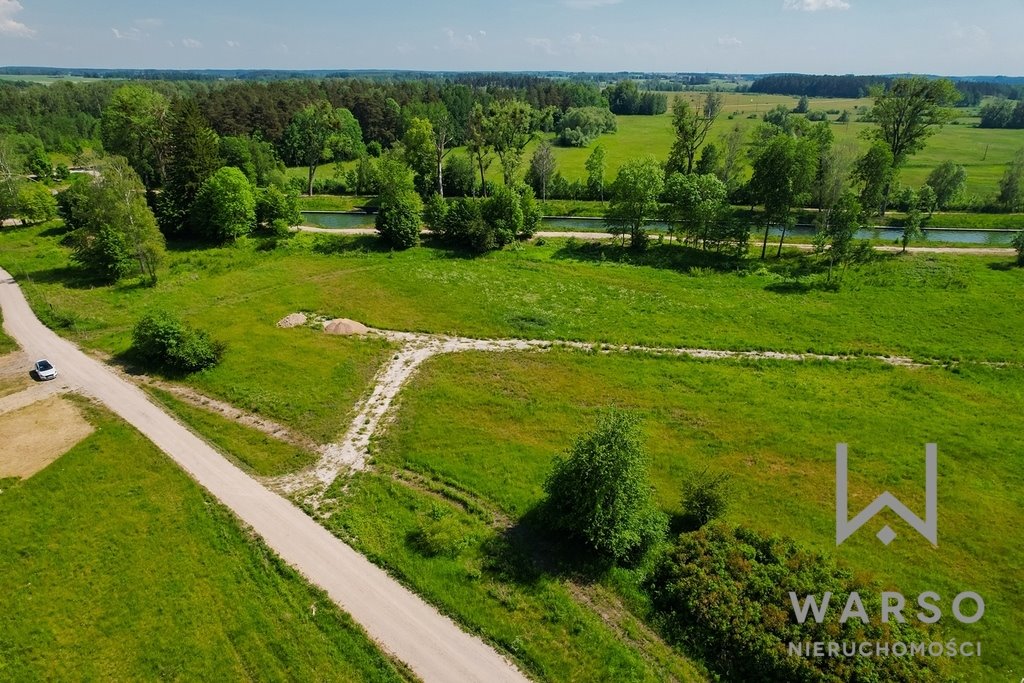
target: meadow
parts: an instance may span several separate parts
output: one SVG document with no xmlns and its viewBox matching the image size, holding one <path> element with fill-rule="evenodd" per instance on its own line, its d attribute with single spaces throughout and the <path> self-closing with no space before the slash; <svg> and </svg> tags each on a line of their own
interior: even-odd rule
<svg viewBox="0 0 1024 683">
<path fill-rule="evenodd" d="M 851 363 L 696 362 L 670 358 L 557 351 L 540 354 L 474 354 L 433 359 L 399 398 L 395 424 L 373 444 L 375 469 L 336 483 L 337 505 L 324 525 L 543 680 L 704 680 L 702 666 L 664 643 L 645 623 L 647 607 L 636 588 L 641 569 L 594 576 L 557 566 L 558 551 L 523 531 L 552 457 L 563 450 L 599 409 L 613 404 L 645 414 L 659 504 L 676 514 L 682 477 L 704 461 L 733 474 L 738 492 L 730 520 L 785 533 L 817 547 L 827 546 L 830 537 L 829 468 L 836 440 L 850 439 L 858 463 L 856 501 L 886 485 L 905 501 L 919 501 L 921 443 L 936 439 L 948 460 L 943 489 L 942 554 L 924 554 L 909 533 L 883 554 L 867 531 L 843 548 L 843 561 L 891 586 L 980 589 L 991 602 L 983 636 L 992 647 L 985 673 L 1009 673 L 1021 650 L 1002 634 L 1021 631 L 1010 608 L 1020 576 L 997 524 L 1021 522 L 1011 503 L 1019 479 L 1021 376 L 1020 368 L 988 369 L 971 361 L 1024 363 L 1017 336 L 1024 322 L 1024 273 L 1005 257 L 929 255 L 887 256 L 848 272 L 840 288 L 825 286 L 817 258 L 789 251 L 779 259 L 722 262 L 676 245 L 656 245 L 640 256 L 613 246 L 552 239 L 478 257 L 432 245 L 401 252 L 383 251 L 374 236 L 297 235 L 287 240 L 244 239 L 232 247 L 173 246 L 155 288 L 96 283 L 71 264 L 59 225 L 0 230 L 0 263 L 20 280 L 35 310 L 62 334 L 131 368 L 130 331 L 138 317 L 155 306 L 169 307 L 229 345 L 221 367 L 174 380 L 274 420 L 318 441 L 332 440 L 347 427 L 353 405 L 393 347 L 380 339 L 331 338 L 311 328 L 278 329 L 275 321 L 296 310 L 354 319 L 378 328 L 484 337 L 517 337 L 602 343 L 891 355 L 962 361 L 949 368 L 895 369 L 865 358 Z M 309 454 L 268 441 L 264 436 L 158 393 L 171 412 L 257 475 L 285 473 L 309 462 Z M 997 530 L 976 541 L 963 532 L 986 525 Z M 956 493 L 948 481 L 972 482 Z"/>
<path fill-rule="evenodd" d="M 138 433 L 108 413 L 81 402 L 97 431 L 27 482 L 4 484 L 0 500 L 0 573 L 5 579 L 0 597 L 0 678 L 7 680 L 239 680 L 258 675 L 267 680 L 410 681 L 405 671 L 382 654 L 356 624 L 244 529 L 227 510 L 214 501 Z"/>
<path fill-rule="evenodd" d="M 374 447 L 378 463 L 444 484 L 472 499 L 486 500 L 512 519 L 521 519 L 543 500 L 542 485 L 555 455 L 562 453 L 601 410 L 613 405 L 643 415 L 655 492 L 662 510 L 679 517 L 682 483 L 688 474 L 705 470 L 730 473 L 733 503 L 725 521 L 795 538 L 818 551 L 836 554 L 857 576 L 910 596 L 932 589 L 948 600 L 963 590 L 976 590 L 986 599 L 986 615 L 977 626 L 962 626 L 948 618 L 945 637 L 984 641 L 984 658 L 959 662 L 956 670 L 974 680 L 1016 679 L 1023 675 L 1019 586 L 1024 579 L 1012 533 L 1024 520 L 1017 503 L 1024 446 L 1024 417 L 1006 408 L 1024 401 L 1024 373 L 1019 369 L 892 368 L 869 361 L 851 364 L 711 361 L 554 351 L 542 354 L 462 354 L 433 358 L 406 390 L 396 421 Z M 940 542 L 936 550 L 891 513 L 873 521 L 838 551 L 834 548 L 834 501 L 835 443 L 850 443 L 852 509 L 858 509 L 886 489 L 917 510 L 923 510 L 924 443 L 939 443 Z M 891 547 L 882 547 L 873 535 L 886 522 L 900 534 Z M 601 579 L 609 588 L 637 580 L 627 572 Z"/>
</svg>

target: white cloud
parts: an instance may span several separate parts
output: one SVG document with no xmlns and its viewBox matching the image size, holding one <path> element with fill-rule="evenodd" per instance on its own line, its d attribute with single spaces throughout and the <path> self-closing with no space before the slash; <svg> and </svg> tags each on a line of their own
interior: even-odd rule
<svg viewBox="0 0 1024 683">
<path fill-rule="evenodd" d="M 132 27 L 132 28 L 122 31 L 116 28 L 111 28 L 112 31 L 116 39 L 121 40 L 139 41 L 146 35 L 137 27 Z"/>
<path fill-rule="evenodd" d="M 556 40 L 545 37 L 529 37 L 524 40 L 529 46 L 550 56 L 577 55 L 584 52 L 589 48 L 594 48 L 605 45 L 607 41 L 596 35 L 585 35 L 579 32 L 575 32 Z"/>
<path fill-rule="evenodd" d="M 785 0 L 783 9 L 813 12 L 824 10 L 847 10 L 851 7 L 850 3 L 845 0 Z"/>
<path fill-rule="evenodd" d="M 184 38 L 181 42 L 183 47 L 194 49 L 202 47 L 202 43 L 200 41 L 190 38 Z"/>
<path fill-rule="evenodd" d="M 35 30 L 30 28 L 23 23 L 17 21 L 12 17 L 22 11 L 23 7 L 18 0 L 0 0 L 0 34 L 26 38 L 30 38 L 37 34 Z"/>
<path fill-rule="evenodd" d="M 476 34 L 468 33 L 464 35 L 456 33 L 456 31 L 450 28 L 445 28 L 441 30 L 447 39 L 449 49 L 454 50 L 470 50 L 474 51 L 479 49 L 481 43 L 486 36 L 486 32 L 482 30 L 478 31 Z"/>
<path fill-rule="evenodd" d="M 562 4 L 573 9 L 581 9 L 585 10 L 619 4 L 623 1 L 621 0 L 562 0 Z"/>
<path fill-rule="evenodd" d="M 735 36 L 724 36 L 718 38 L 717 42 L 720 48 L 737 48 L 742 46 L 744 42 Z"/>
<path fill-rule="evenodd" d="M 241 46 L 241 43 L 237 41 L 231 40 L 227 40 L 226 43 L 227 47 L 232 48 L 237 48 Z"/>
</svg>

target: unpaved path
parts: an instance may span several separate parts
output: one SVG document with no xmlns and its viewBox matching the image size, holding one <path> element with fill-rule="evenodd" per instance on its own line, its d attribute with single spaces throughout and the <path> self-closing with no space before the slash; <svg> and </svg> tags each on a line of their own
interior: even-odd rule
<svg viewBox="0 0 1024 683">
<path fill-rule="evenodd" d="M 14 279 L 0 268 L 0 307 L 3 313 L 3 327 L 30 356 L 48 357 L 67 379 L 134 426 L 255 531 L 280 556 L 318 586 L 365 628 L 372 638 L 426 681 L 526 681 L 517 669 L 479 639 L 463 632 L 451 621 L 325 529 L 289 501 L 272 492 L 231 463 L 152 402 L 143 391 L 44 326 L 32 312 Z"/>
<path fill-rule="evenodd" d="M 356 413 L 341 442 L 320 447 L 321 458 L 310 467 L 299 472 L 267 480 L 269 485 L 285 494 L 302 497 L 311 506 L 318 507 L 326 490 L 340 475 L 365 469 L 369 455 L 369 445 L 401 389 L 424 362 L 434 355 L 470 351 L 498 352 L 521 351 L 544 351 L 556 347 L 603 353 L 627 353 L 631 352 L 690 357 L 709 360 L 736 359 L 845 362 L 856 357 L 838 355 L 760 351 L 735 351 L 714 349 L 657 347 L 599 344 L 565 341 L 508 339 L 494 340 L 371 329 L 370 333 L 401 345 L 400 349 L 376 376 L 369 396 L 356 405 Z M 920 364 L 910 358 L 893 356 L 869 356 L 888 365 L 915 366 Z"/>
<path fill-rule="evenodd" d="M 1011 256 L 1017 254 L 1014 248 L 989 247 L 909 247 L 905 250 L 909 253 L 929 253 L 961 255 L 965 254 Z M 538 231 L 533 237 L 546 239 L 561 238 L 574 238 L 580 240 L 609 240 L 615 238 L 607 232 L 591 231 Z M 335 229 L 307 225 L 295 226 L 295 231 L 314 233 L 341 235 L 369 235 L 376 234 L 376 230 L 372 228 L 357 228 Z M 890 253 L 898 253 L 902 251 L 902 247 L 894 246 L 874 246 L 875 251 Z M 814 249 L 814 245 L 793 243 L 784 246 L 810 252 Z M 422 234 L 429 235 L 429 231 L 424 230 Z"/>
</svg>

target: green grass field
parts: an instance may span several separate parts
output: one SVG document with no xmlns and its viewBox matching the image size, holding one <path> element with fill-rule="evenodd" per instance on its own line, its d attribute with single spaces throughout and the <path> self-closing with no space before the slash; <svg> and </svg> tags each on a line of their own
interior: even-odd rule
<svg viewBox="0 0 1024 683">
<path fill-rule="evenodd" d="M 1018 587 L 1024 578 L 1012 534 L 1024 521 L 1018 502 L 1024 446 L 1024 417 L 1005 408 L 1024 401 L 1024 373 L 1018 369 L 972 369 L 967 371 L 891 368 L 874 364 L 702 362 L 639 356 L 607 356 L 557 351 L 544 354 L 464 354 L 433 359 L 405 392 L 398 419 L 376 446 L 377 459 L 389 466 L 421 472 L 491 501 L 515 519 L 542 501 L 542 484 L 553 460 L 594 417 L 597 411 L 611 405 L 640 412 L 644 417 L 657 498 L 667 513 L 679 513 L 680 487 L 685 474 L 708 467 L 732 474 L 736 500 L 727 519 L 764 531 L 792 536 L 825 553 L 834 550 L 834 444 L 850 442 L 852 499 L 864 504 L 885 489 L 922 510 L 924 443 L 940 444 L 940 546 L 937 551 L 891 514 L 884 520 L 900 533 L 892 548 L 884 549 L 873 536 L 883 522 L 875 520 L 838 552 L 841 560 L 859 574 L 910 596 L 929 589 L 949 598 L 964 590 L 977 590 L 986 599 L 987 613 L 979 627 L 950 628 L 947 636 L 984 641 L 986 651 L 979 670 L 968 664 L 962 671 L 987 680 L 1017 679 L 1024 674 Z"/>
<path fill-rule="evenodd" d="M 332 338 L 311 329 L 283 330 L 276 327 L 277 321 L 291 313 L 307 309 L 341 317 L 343 308 L 328 282 L 336 278 L 331 259 L 311 255 L 308 244 L 296 242 L 298 261 L 288 257 L 288 246 L 272 252 L 259 252 L 257 242 L 235 248 L 171 249 L 160 287 L 153 289 L 129 284 L 98 286 L 69 264 L 68 250 L 59 245 L 61 230 L 52 228 L 8 228 L 0 233 L 0 263 L 20 280 L 31 303 L 46 322 L 74 340 L 117 357 L 130 347 L 131 328 L 145 312 L 154 308 L 168 308 L 229 345 L 224 362 L 216 368 L 190 376 L 186 382 L 201 391 L 294 428 L 320 442 L 331 441 L 346 428 L 348 415 L 390 349 L 387 342 Z M 266 267 L 275 261 L 286 268 Z"/>
<path fill-rule="evenodd" d="M 150 393 L 161 403 L 195 432 L 205 436 L 207 440 L 242 468 L 258 476 L 276 476 L 300 470 L 317 460 L 316 454 L 285 443 L 272 437 L 207 410 L 189 404 L 160 389 L 150 388 Z"/>
<path fill-rule="evenodd" d="M 399 681 L 407 679 L 335 605 L 239 526 L 236 520 L 134 430 L 98 409 L 86 409 L 97 431 L 39 474 L 0 493 L 0 574 L 5 580 L 0 596 L 0 678 L 11 681 L 44 680 L 289 680 Z"/>
</svg>

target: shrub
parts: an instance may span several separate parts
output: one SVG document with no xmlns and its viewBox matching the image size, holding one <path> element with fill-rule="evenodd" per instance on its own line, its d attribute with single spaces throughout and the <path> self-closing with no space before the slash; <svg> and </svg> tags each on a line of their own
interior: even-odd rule
<svg viewBox="0 0 1024 683">
<path fill-rule="evenodd" d="M 418 551 L 429 557 L 435 557 L 439 556 L 452 558 L 456 557 L 469 546 L 470 539 L 467 535 L 467 530 L 455 515 L 438 507 L 434 507 L 428 514 L 428 518 L 421 524 L 413 539 Z"/>
<path fill-rule="evenodd" d="M 610 411 L 599 418 L 593 431 L 578 438 L 565 458 L 557 457 L 544 486 L 548 497 L 546 511 L 551 526 L 582 542 L 602 559 L 617 562 L 633 559 L 664 537 L 667 526 L 666 518 L 655 505 L 647 473 L 648 457 L 642 442 L 638 418 L 628 413 Z"/>
<path fill-rule="evenodd" d="M 202 237 L 217 242 L 230 242 L 250 232 L 256 223 L 256 199 L 249 181 L 241 170 L 231 167 L 223 167 L 205 181 L 198 193 L 192 209 L 193 223 Z"/>
<path fill-rule="evenodd" d="M 694 519 L 701 527 L 722 517 L 728 509 L 732 492 L 730 486 L 731 476 L 726 473 L 713 474 L 706 470 L 692 474 L 684 480 L 682 488 L 682 507 L 685 514 Z"/>
<path fill-rule="evenodd" d="M 256 188 L 256 224 L 260 230 L 278 236 L 286 236 L 290 234 L 290 228 L 300 223 L 302 219 L 297 203 L 297 196 L 291 192 L 286 193 L 275 186 Z"/>
<path fill-rule="evenodd" d="M 789 642 L 848 641 L 919 642 L 933 639 L 911 623 L 866 624 L 855 618 L 840 624 L 841 611 L 851 592 L 857 590 L 869 614 L 880 614 L 880 589 L 858 584 L 849 572 L 836 566 L 834 559 L 806 550 L 791 540 L 768 537 L 748 529 L 713 525 L 679 537 L 673 548 L 662 558 L 646 587 L 656 611 L 656 618 L 671 641 L 684 642 L 725 680 L 797 683 L 855 681 L 901 681 L 905 683 L 944 679 L 927 657 L 792 657 L 788 652 Z M 790 591 L 801 597 L 814 594 L 820 602 L 825 592 L 831 592 L 830 609 L 821 625 L 812 616 L 800 625 L 791 610 Z"/>
<path fill-rule="evenodd" d="M 1018 265 L 1024 266 L 1024 231 L 1016 233 L 1012 240 L 1012 246 L 1017 250 L 1017 261 Z"/>
<path fill-rule="evenodd" d="M 206 332 L 191 327 L 168 312 L 160 311 L 146 315 L 138 321 L 132 333 L 133 350 L 145 361 L 159 367 L 178 372 L 194 372 L 215 366 L 221 361 L 225 348 L 222 343 L 212 340 Z"/>
</svg>

